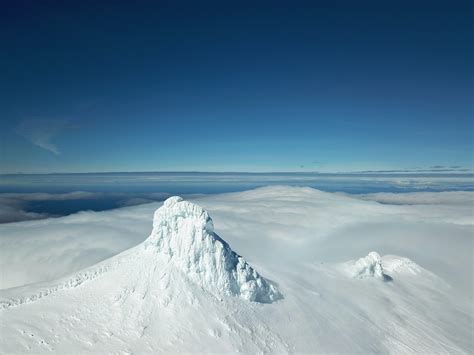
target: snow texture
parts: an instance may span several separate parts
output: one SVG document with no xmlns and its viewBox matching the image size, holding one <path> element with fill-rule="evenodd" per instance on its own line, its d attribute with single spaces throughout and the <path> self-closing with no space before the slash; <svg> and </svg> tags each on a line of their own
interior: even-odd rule
<svg viewBox="0 0 474 355">
<path fill-rule="evenodd" d="M 238 296 L 250 301 L 270 303 L 282 297 L 274 285 L 259 275 L 243 258 L 232 251 L 229 245 L 214 232 L 213 222 L 207 211 L 195 204 L 184 200 L 180 197 L 175 196 L 166 200 L 163 206 L 156 211 L 154 215 L 153 230 L 150 237 L 144 243 L 148 246 L 155 246 L 161 254 L 166 255 L 167 261 L 175 266 L 192 280 L 211 293 Z"/>
</svg>

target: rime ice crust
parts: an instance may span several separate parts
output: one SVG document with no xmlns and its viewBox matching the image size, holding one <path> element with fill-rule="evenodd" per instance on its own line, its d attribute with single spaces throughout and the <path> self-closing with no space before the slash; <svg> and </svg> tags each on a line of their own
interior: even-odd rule
<svg viewBox="0 0 474 355">
<path fill-rule="evenodd" d="M 166 200 L 161 208 L 154 213 L 153 230 L 150 236 L 145 243 L 147 247 L 155 246 L 159 253 L 194 282 L 213 294 L 218 294 L 239 296 L 246 300 L 264 303 L 270 303 L 282 297 L 275 286 L 261 276 L 240 256 L 231 250 L 230 246 L 215 233 L 212 220 L 207 211 L 197 205 L 184 200 L 180 197 L 175 196 Z"/>
<path fill-rule="evenodd" d="M 358 278 L 365 278 L 372 277 L 384 280 L 384 274 L 382 264 L 382 260 L 380 256 L 377 252 L 371 252 L 365 257 L 361 258 L 354 262 L 350 269 L 353 277 Z"/>
</svg>

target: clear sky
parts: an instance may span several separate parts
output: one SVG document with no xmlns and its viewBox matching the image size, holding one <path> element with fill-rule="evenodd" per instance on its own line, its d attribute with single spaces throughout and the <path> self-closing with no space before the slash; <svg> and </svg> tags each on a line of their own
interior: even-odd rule
<svg viewBox="0 0 474 355">
<path fill-rule="evenodd" d="M 207 171 L 348 171 L 394 169 L 429 169 L 436 166 L 454 170 L 473 167 L 473 6 L 471 1 L 324 1 L 247 2 L 153 1 L 15 1 L 3 2 L 0 16 L 1 64 L 0 96 L 1 172 L 52 172 L 192 170 Z"/>
</svg>

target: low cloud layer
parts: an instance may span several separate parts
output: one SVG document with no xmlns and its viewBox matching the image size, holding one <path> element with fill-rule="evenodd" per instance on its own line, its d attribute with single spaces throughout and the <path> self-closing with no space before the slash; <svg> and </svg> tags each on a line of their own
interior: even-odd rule
<svg viewBox="0 0 474 355">
<path fill-rule="evenodd" d="M 474 191 L 452 191 L 450 192 L 426 192 L 404 193 L 378 193 L 355 195 L 359 199 L 375 201 L 385 204 L 402 205 L 459 205 L 463 206 L 470 205 L 474 205 Z"/>
<path fill-rule="evenodd" d="M 378 175 L 350 174 L 286 174 L 282 173 L 260 174 L 213 173 L 91 173 L 87 174 L 60 174 L 30 175 L 26 174 L 2 175 L 0 181 L 0 189 L 4 191 L 17 191 L 26 187 L 34 191 L 56 191 L 59 185 L 63 193 L 0 193 L 0 223 L 39 219 L 51 216 L 64 215 L 87 209 L 102 210 L 159 201 L 174 193 L 188 192 L 213 194 L 231 191 L 236 191 L 268 185 L 278 185 L 309 186 L 320 190 L 355 194 L 386 191 L 397 192 L 398 196 L 384 195 L 359 195 L 360 197 L 393 204 L 401 197 L 400 192 L 425 191 L 444 191 L 457 190 L 470 191 L 474 190 L 474 178 L 472 174 L 417 175 L 397 174 Z M 56 208 L 52 210 L 47 208 L 46 202 L 56 202 Z M 436 195 L 432 201 L 438 201 L 448 195 Z M 72 190 L 82 188 L 88 192 Z M 158 190 L 168 192 L 145 192 Z M 74 206 L 74 201 L 83 202 Z M 90 192 L 91 191 L 109 191 L 107 192 Z M 407 194 L 402 198 L 409 198 Z M 399 204 L 406 204 L 402 200 Z M 63 209 L 59 207 L 68 205 Z M 61 206 L 60 201 L 65 201 Z"/>
<path fill-rule="evenodd" d="M 68 193 L 0 193 L 0 223 L 19 222 L 19 221 L 43 219 L 50 217 L 58 217 L 57 213 L 49 213 L 45 207 L 39 212 L 31 211 L 30 206 L 35 203 L 42 203 L 56 201 L 67 201 L 71 202 L 88 200 L 92 207 L 94 202 L 106 201 L 110 201 L 109 208 L 114 208 L 126 206 L 130 206 L 160 201 L 170 196 L 168 193 L 135 193 L 137 194 L 113 192 L 107 193 L 95 192 L 76 191 Z M 85 208 L 78 204 L 77 211 L 73 209 L 73 213 Z M 94 209 L 91 207 L 84 209 Z"/>
<path fill-rule="evenodd" d="M 25 204 L 23 201 L 14 199 L 0 197 L 0 223 L 5 223 L 22 221 L 29 220 L 41 219 L 46 218 L 51 216 L 44 213 L 38 213 L 25 211 Z"/>
<path fill-rule="evenodd" d="M 310 188 L 275 186 L 238 193 L 231 193 L 194 198 L 195 202 L 208 209 L 215 222 L 215 230 L 253 265 L 263 267 L 259 262 L 283 264 L 287 261 L 303 263 L 338 262 L 353 259 L 374 250 L 382 254 L 394 254 L 408 257 L 438 275 L 460 292 L 472 293 L 472 225 L 472 192 L 421 193 L 404 194 L 398 198 L 382 195 L 349 196 L 318 191 Z M 53 279 L 103 260 L 146 239 L 151 230 L 153 211 L 162 204 L 160 202 L 100 212 L 82 212 L 65 217 L 0 225 L 0 251 L 1 287 L 12 287 L 27 283 Z"/>
<path fill-rule="evenodd" d="M 411 174 L 418 173 L 461 173 L 472 172 L 472 169 L 466 167 L 458 166 L 448 166 L 436 165 L 426 168 L 410 168 L 402 169 L 380 170 L 368 170 L 360 171 L 357 173 L 368 174 L 380 174 L 401 173 L 413 173 Z"/>
<path fill-rule="evenodd" d="M 28 204 L 33 201 L 56 201 L 75 200 L 98 197 L 98 194 L 83 192 L 73 192 L 69 193 L 59 194 L 37 193 L 6 193 L 0 194 L 0 223 L 17 222 L 17 221 L 41 219 L 44 218 L 51 217 L 51 214 L 45 213 L 39 213 L 27 211 Z"/>
</svg>

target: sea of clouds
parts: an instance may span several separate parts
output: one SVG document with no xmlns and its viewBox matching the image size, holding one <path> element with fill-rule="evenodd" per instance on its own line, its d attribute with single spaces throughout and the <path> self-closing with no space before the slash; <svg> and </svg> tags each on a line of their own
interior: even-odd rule
<svg viewBox="0 0 474 355">
<path fill-rule="evenodd" d="M 408 257 L 448 281 L 456 292 L 464 292 L 472 297 L 473 227 L 474 192 L 413 193 L 395 194 L 380 193 L 359 195 L 323 192 L 311 188 L 280 186 L 273 186 L 242 192 L 196 197 L 192 200 L 208 210 L 213 218 L 216 232 L 229 242 L 234 250 L 258 267 L 260 262 L 283 264 L 287 262 L 313 263 L 351 260 L 374 250 L 382 254 L 394 254 Z M 19 222 L 0 225 L 0 288 L 8 288 L 40 281 L 51 280 L 101 261 L 143 241 L 151 233 L 153 212 L 160 206 L 160 202 L 139 205 L 99 212 L 85 211 L 63 217 Z"/>
<path fill-rule="evenodd" d="M 155 201 L 161 201 L 173 194 L 185 194 L 191 196 L 204 193 L 209 194 L 246 190 L 259 187 L 273 185 L 306 186 L 330 192 L 343 192 L 351 194 L 366 194 L 370 192 L 409 192 L 474 191 L 474 176 L 470 174 L 415 174 L 411 173 L 357 174 L 269 173 L 109 173 L 89 173 L 85 174 L 0 175 L 0 224 L 28 220 L 34 220 L 60 216 L 83 210 L 102 210 L 148 203 Z M 378 202 L 396 204 L 400 194 L 381 193 L 376 197 Z M 432 197 L 433 203 L 439 204 L 443 198 L 453 199 L 452 195 L 439 194 Z M 416 195 L 414 203 L 419 203 L 423 195 Z M 375 199 L 375 194 L 367 194 L 366 199 Z M 399 204 L 409 204 L 412 202 L 404 200 Z M 425 193 L 425 201 L 431 196 Z M 410 198 L 403 194 L 403 199 Z"/>
</svg>

